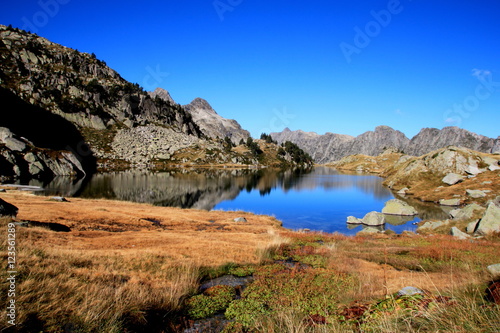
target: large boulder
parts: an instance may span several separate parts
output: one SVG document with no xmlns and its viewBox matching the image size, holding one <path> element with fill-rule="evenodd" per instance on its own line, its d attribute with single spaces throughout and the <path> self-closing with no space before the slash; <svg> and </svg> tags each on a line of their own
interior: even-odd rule
<svg viewBox="0 0 500 333">
<path fill-rule="evenodd" d="M 468 205 L 461 209 L 456 209 L 450 212 L 450 215 L 456 220 L 466 220 L 471 219 L 476 211 L 480 212 L 484 212 L 485 208 L 482 207 L 475 203 L 473 203 Z"/>
<path fill-rule="evenodd" d="M 383 214 L 391 215 L 412 216 L 416 215 L 418 214 L 417 210 L 403 201 L 398 199 L 393 199 L 386 202 L 385 206 L 382 211 Z"/>
<path fill-rule="evenodd" d="M 1 199 L 0 200 L 0 217 L 5 216 L 16 217 L 18 212 L 18 208 L 15 206 Z"/>
<path fill-rule="evenodd" d="M 500 232 L 500 208 L 494 202 L 490 202 L 487 208 L 485 213 L 477 226 L 476 233 L 480 235 L 485 235 L 489 234 L 493 232 Z"/>
<path fill-rule="evenodd" d="M 385 221 L 384 214 L 379 213 L 374 211 L 375 212 L 370 212 L 366 214 L 362 220 L 364 225 L 371 226 L 377 226 L 384 225 Z"/>
</svg>

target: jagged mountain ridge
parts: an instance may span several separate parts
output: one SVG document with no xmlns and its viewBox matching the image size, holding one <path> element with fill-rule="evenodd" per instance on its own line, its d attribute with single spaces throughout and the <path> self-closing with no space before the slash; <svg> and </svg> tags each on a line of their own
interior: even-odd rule
<svg viewBox="0 0 500 333">
<path fill-rule="evenodd" d="M 287 128 L 283 132 L 269 134 L 279 143 L 286 141 L 292 141 L 312 156 L 316 163 L 322 164 L 340 160 L 342 158 L 350 155 L 361 154 L 372 156 L 377 156 L 387 149 L 391 148 L 397 151 L 412 155 L 419 156 L 450 145 L 460 146 L 482 152 L 489 153 L 500 152 L 500 138 L 494 139 L 479 135 L 457 127 L 446 127 L 440 130 L 433 128 L 424 128 L 410 140 L 401 132 L 386 126 L 377 126 L 375 130 L 366 132 L 356 137 L 345 135 L 330 133 L 322 135 L 313 132 L 293 131 Z"/>
<path fill-rule="evenodd" d="M 183 106 L 184 109 L 191 114 L 193 121 L 197 124 L 204 135 L 213 139 L 229 137 L 234 144 L 239 143 L 242 138 L 245 142 L 249 136 L 250 138 L 250 133 L 242 128 L 240 124 L 236 120 L 224 118 L 217 113 L 207 101 L 201 98 L 195 98 L 191 103 Z M 161 88 L 158 88 L 154 91 L 148 94 L 154 98 L 157 97 L 173 104 L 175 103 L 169 92 Z"/>
<path fill-rule="evenodd" d="M 217 113 L 207 101 L 201 98 L 196 98 L 189 104 L 183 105 L 184 109 L 188 111 L 197 125 L 198 125 L 205 135 L 212 138 L 221 138 L 229 137 L 233 143 L 237 144 L 241 140 L 245 140 L 250 137 L 250 133 L 242 128 L 240 124 L 236 120 L 224 118 Z"/>
</svg>

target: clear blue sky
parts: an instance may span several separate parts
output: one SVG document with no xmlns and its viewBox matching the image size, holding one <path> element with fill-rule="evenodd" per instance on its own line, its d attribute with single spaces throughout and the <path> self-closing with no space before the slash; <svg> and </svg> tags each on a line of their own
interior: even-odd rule
<svg viewBox="0 0 500 333">
<path fill-rule="evenodd" d="M 203 97 L 224 117 L 235 119 L 255 137 L 263 131 L 278 131 L 286 127 L 321 133 L 330 132 L 357 135 L 383 124 L 401 130 L 410 138 L 424 127 L 441 127 L 454 125 L 495 138 L 500 134 L 500 2 L 496 0 L 459 1 L 401 0 L 348 1 L 232 0 L 92 1 L 70 0 L 4 1 L 0 15 L 0 23 L 30 30 L 57 43 L 96 55 L 128 80 L 151 90 L 158 86 L 168 90 L 178 103 L 186 104 L 196 97 Z"/>
</svg>

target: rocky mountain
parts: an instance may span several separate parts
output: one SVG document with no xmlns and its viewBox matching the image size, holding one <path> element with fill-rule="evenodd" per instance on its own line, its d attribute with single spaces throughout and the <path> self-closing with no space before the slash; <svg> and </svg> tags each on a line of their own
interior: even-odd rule
<svg viewBox="0 0 500 333">
<path fill-rule="evenodd" d="M 416 156 L 421 156 L 439 148 L 443 148 L 450 145 L 459 146 L 486 153 L 500 152 L 500 137 L 495 140 L 457 127 L 446 127 L 440 130 L 435 128 L 424 128 L 414 137 L 410 141 L 405 149 L 405 153 Z"/>
<path fill-rule="evenodd" d="M 404 149 L 410 140 L 402 133 L 387 126 L 379 126 L 373 131 L 366 132 L 357 137 L 331 133 L 327 133 L 323 135 L 319 135 L 313 132 L 291 131 L 287 128 L 282 133 L 271 133 L 271 136 L 280 143 L 284 141 L 290 141 L 295 143 L 312 156 L 316 163 L 326 163 L 338 160 L 346 156 L 357 154 L 363 154 L 373 156 L 378 155 L 387 149 L 392 148 L 399 151 Z"/>
<path fill-rule="evenodd" d="M 244 147 L 233 147 L 242 139 L 246 140 L 250 135 L 236 121 L 225 119 L 216 113 L 206 101 L 198 99 L 183 107 L 175 102 L 166 90 L 160 89 L 148 93 L 137 84 L 130 83 L 93 54 L 84 53 L 53 43 L 42 37 L 14 28 L 0 25 L 0 99 L 2 103 L 0 122 L 3 135 L 0 141 L 0 177 L 42 177 L 60 175 L 81 175 L 95 172 L 99 168 L 109 170 L 133 168 L 164 168 L 168 165 L 194 164 L 207 165 L 230 163 L 235 165 L 262 164 L 269 160 L 278 163 L 288 163 L 286 154 L 277 156 L 278 146 L 272 149 L 274 158 L 257 155 Z"/>
<path fill-rule="evenodd" d="M 96 167 L 96 159 L 121 158 L 113 149 L 114 138 L 124 138 L 130 130 L 139 126 L 147 126 L 167 130 L 190 141 L 195 141 L 202 138 L 203 134 L 188 112 L 181 107 L 163 98 L 153 98 L 138 85 L 128 82 L 93 54 L 82 53 L 51 42 L 34 34 L 8 27 L 0 26 L 0 97 L 2 101 L 2 115 L 0 119 L 0 127 L 8 128 L 13 134 L 23 138 L 32 143 L 32 149 L 45 149 L 55 156 L 63 153 L 80 162 L 85 171 L 93 171 Z M 13 170 L 18 165 L 12 162 L 12 150 L 3 145 L 0 152 L 4 160 L 3 164 L 7 174 L 10 170 L 5 165 L 10 163 Z M 184 147 L 177 147 L 178 140 L 170 140 L 168 150 L 173 151 Z M 129 146 L 127 151 L 138 156 L 145 155 L 139 149 Z M 129 136 L 130 141 L 138 138 Z M 22 155 L 25 151 L 17 151 Z"/>
<path fill-rule="evenodd" d="M 191 114 L 194 121 L 200 128 L 205 135 L 214 139 L 218 138 L 222 139 L 226 137 L 229 137 L 233 143 L 237 144 L 242 140 L 246 141 L 250 134 L 249 132 L 241 128 L 240 124 L 235 120 L 224 118 L 216 113 L 216 112 L 206 100 L 200 98 L 196 98 L 190 104 L 182 106 Z"/>
<path fill-rule="evenodd" d="M 373 131 L 368 131 L 356 137 L 330 133 L 319 135 L 313 132 L 291 131 L 287 128 L 279 133 L 271 133 L 272 137 L 280 143 L 287 140 L 295 143 L 314 158 L 316 163 L 328 163 L 340 160 L 345 156 L 360 154 L 372 156 L 376 156 L 388 149 L 395 151 L 417 156 L 425 154 L 431 151 L 453 145 L 467 148 L 486 153 L 500 152 L 500 138 L 494 139 L 479 135 L 457 127 L 446 127 L 442 129 L 426 128 L 410 140 L 401 132 L 386 126 L 379 126 Z"/>
</svg>

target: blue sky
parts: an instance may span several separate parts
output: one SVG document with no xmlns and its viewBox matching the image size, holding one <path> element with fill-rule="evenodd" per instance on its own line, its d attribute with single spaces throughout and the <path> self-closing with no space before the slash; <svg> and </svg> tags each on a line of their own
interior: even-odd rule
<svg viewBox="0 0 500 333">
<path fill-rule="evenodd" d="M 321 133 L 329 132 L 357 135 L 381 125 L 387 125 L 402 131 L 410 138 L 424 127 L 458 126 L 491 137 L 500 136 L 500 3 L 496 0 L 458 1 L 394 0 L 373 1 L 209 0 L 114 1 L 51 0 L 32 1 L 19 0 L 1 4 L 0 23 L 30 30 L 54 42 L 89 53 L 93 52 L 126 79 L 152 91 L 157 86 L 167 89 L 178 103 L 186 104 L 196 97 L 203 97 L 224 117 L 235 119 L 255 137 L 262 132 L 279 131 L 286 127 Z"/>
</svg>

